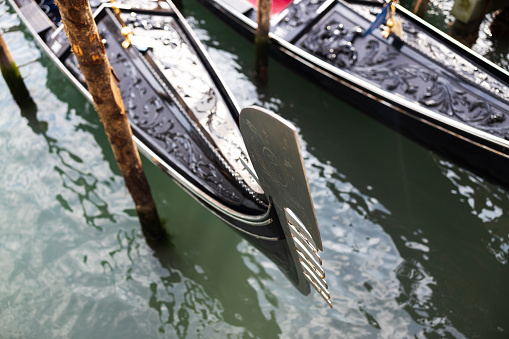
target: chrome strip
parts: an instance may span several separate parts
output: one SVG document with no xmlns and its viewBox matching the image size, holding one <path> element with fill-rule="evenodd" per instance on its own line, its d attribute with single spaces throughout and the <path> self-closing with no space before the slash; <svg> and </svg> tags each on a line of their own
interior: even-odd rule
<svg viewBox="0 0 509 339">
<path fill-rule="evenodd" d="M 257 29 L 257 23 L 248 18 L 242 13 L 233 8 L 227 3 L 220 0 L 214 0 L 218 5 L 234 15 L 237 19 L 242 21 L 254 31 Z M 269 35 L 270 37 L 270 32 Z"/>
<path fill-rule="evenodd" d="M 292 230 L 293 226 L 290 226 L 290 230 L 292 234 L 292 238 L 296 244 L 296 249 L 304 251 L 304 250 L 307 251 L 309 257 L 313 258 L 315 262 L 322 264 L 321 263 L 321 259 L 318 254 L 316 249 L 312 247 L 308 246 L 308 245 L 305 241 L 303 242 L 296 236 L 295 235 L 294 229 Z"/>
<path fill-rule="evenodd" d="M 264 226 L 271 223 L 272 219 L 267 219 L 270 213 L 270 208 L 263 214 L 254 216 L 238 212 L 220 203 L 203 192 L 193 185 L 179 173 L 166 163 L 156 154 L 134 136 L 133 138 L 141 152 L 149 159 L 165 170 L 171 177 L 177 181 L 187 190 L 215 208 L 219 211 L 231 217 L 236 220 L 248 223 L 252 226 Z"/>
<path fill-rule="evenodd" d="M 331 298 L 330 294 L 326 291 L 321 289 L 305 272 L 304 275 L 304 276 L 311 284 L 320 295 L 327 303 L 330 307 L 331 308 L 333 308 L 333 306 L 330 300 Z"/>
<path fill-rule="evenodd" d="M 305 226 L 302 222 L 290 209 L 285 207 L 284 209 L 287 223 L 290 227 L 291 232 L 292 228 L 299 233 L 295 235 L 300 237 L 311 245 L 313 252 L 317 253 L 317 247 L 311 235 Z"/>
<path fill-rule="evenodd" d="M 49 47 L 42 39 L 29 23 L 28 21 L 16 4 L 15 5 L 14 0 L 9 0 L 13 9 L 15 10 L 17 14 L 21 19 L 25 27 L 30 31 L 32 35 L 39 45 L 46 53 L 49 57 L 58 67 L 64 74 L 86 97 L 89 101 L 93 103 L 92 97 L 89 93 L 83 86 L 62 63 Z M 55 31 L 56 32 L 63 29 L 63 24 L 60 28 L 59 26 Z"/>
<path fill-rule="evenodd" d="M 245 168 L 250 174 L 259 186 L 261 186 L 259 182 L 258 176 L 257 175 L 252 167 L 245 161 L 243 157 L 240 157 L 239 159 L 242 164 Z"/>
<path fill-rule="evenodd" d="M 302 257 L 312 265 L 315 269 L 320 277 L 320 278 L 324 278 L 325 277 L 325 273 L 321 267 L 321 259 L 317 254 L 313 253 L 315 255 L 311 255 L 311 252 L 310 252 L 303 246 L 302 245 L 298 239 L 294 238 L 293 239 L 297 246 L 296 245 L 296 250 L 299 254 Z"/>
<path fill-rule="evenodd" d="M 304 260 L 315 272 L 319 277 L 319 278 L 324 279 L 325 277 L 325 273 L 322 267 L 316 263 L 312 262 L 311 258 L 306 256 L 305 254 L 298 249 L 296 249 L 297 252 L 302 260 Z"/>
<path fill-rule="evenodd" d="M 26 19 L 19 10 L 17 6 L 13 5 L 13 7 L 21 18 L 25 25 L 31 32 L 40 45 L 45 51 L 48 56 L 58 65 L 60 69 L 73 84 L 86 96 L 89 101 L 93 103 L 92 97 L 90 94 L 84 87 L 69 71 L 55 55 L 35 31 L 26 23 Z M 141 152 L 146 155 L 148 159 L 154 160 L 167 171 L 168 174 L 177 180 L 191 192 L 201 197 L 205 194 L 196 188 L 161 159 L 156 154 L 149 150 L 147 146 L 133 136 L 135 142 Z M 239 213 L 207 197 L 206 201 L 222 212 L 237 220 L 245 222 L 251 222 L 253 226 L 264 226 L 269 224 L 273 221 L 270 219 L 266 220 L 270 212 L 270 208 L 262 215 L 255 216 Z M 94 14 L 97 14 L 100 8 L 109 7 L 103 3 Z M 57 29 L 57 31 L 63 29 L 63 25 Z"/>
<path fill-rule="evenodd" d="M 383 90 L 367 82 L 345 72 L 332 65 L 327 63 L 302 49 L 295 46 L 272 32 L 269 32 L 269 36 L 279 47 L 286 54 L 292 54 L 296 59 L 312 68 L 319 67 L 332 74 L 321 73 L 330 77 L 334 76 L 340 78 L 335 80 L 357 91 L 364 91 L 363 88 L 389 100 L 381 102 L 392 107 L 391 101 L 410 109 L 436 121 L 439 121 L 473 135 L 490 141 L 503 147 L 509 147 L 509 141 L 503 139 L 477 129 L 470 126 L 441 115 L 414 103 Z M 240 20 L 249 26 L 252 30 L 256 30 L 257 23 L 235 10 L 220 0 L 213 0 L 218 4 L 234 15 Z M 509 73 L 497 66 L 483 57 L 463 47 L 465 51 L 473 55 L 503 73 Z M 431 30 L 438 32 L 443 38 L 447 36 L 422 20 L 418 21 L 424 24 Z M 462 138 L 466 141 L 476 144 L 484 148 L 489 148 L 466 138 Z M 509 155 L 503 153 L 492 149 L 495 152 L 502 156 L 509 158 Z M 400 5 L 397 9 L 408 14 Z M 374 100 L 380 101 L 380 98 L 372 96 Z M 355 87 L 343 80 L 344 79 L 358 87 Z M 404 110 L 399 110 L 403 113 L 407 114 Z M 456 41 L 455 45 L 461 46 Z M 364 94 L 370 96 L 368 92 Z"/>
<path fill-rule="evenodd" d="M 279 237 L 269 237 L 256 234 L 249 231 L 241 228 L 232 223 L 224 218 L 224 215 L 219 214 L 216 210 L 211 209 L 210 207 L 206 205 L 204 201 L 200 200 L 197 196 L 188 191 L 181 183 L 176 180 L 174 180 L 175 183 L 201 205 L 208 210 L 213 214 L 224 222 L 229 226 L 237 230 L 255 238 L 264 240 L 269 241 L 278 241 L 282 239 Z M 268 219 L 269 223 L 271 223 L 274 221 L 272 219 Z"/>
<path fill-rule="evenodd" d="M 462 49 L 462 51 L 475 57 L 481 60 L 488 65 L 493 68 L 509 77 L 509 72 L 498 65 L 487 59 L 483 56 L 471 49 L 462 44 L 447 34 L 443 32 L 419 17 L 399 4 L 396 3 L 397 11 L 404 13 L 404 14 L 433 32 L 457 47 Z"/>
<path fill-rule="evenodd" d="M 318 277 L 317 276 L 313 270 L 308 266 L 306 262 L 304 262 L 299 259 L 299 261 L 304 269 L 304 273 L 307 273 L 310 277 L 320 285 L 324 291 L 328 289 L 328 285 L 325 280 Z"/>
<path fill-rule="evenodd" d="M 288 207 L 284 208 L 288 229 L 290 232 L 291 240 L 293 240 L 293 245 L 298 256 L 298 262 L 303 270 L 302 272 L 305 278 L 317 291 L 328 304 L 332 308 L 331 298 L 330 294 L 327 290 L 329 286 L 325 280 L 325 272 L 321 266 L 322 261 L 317 252 L 319 252 L 308 239 L 312 239 L 307 230 L 300 220 Z"/>
<path fill-rule="evenodd" d="M 24 16 L 16 4 L 10 4 L 20 18 L 25 26 L 30 32 L 39 45 L 45 52 L 48 57 L 57 65 L 60 70 L 78 89 L 89 101 L 93 103 L 92 96 L 85 88 L 63 64 L 59 58 L 53 52 L 49 47 L 35 31 Z M 133 138 L 140 152 L 157 165 L 163 168 L 175 181 L 180 186 L 187 191 L 199 202 L 202 202 L 197 198 L 205 195 L 174 170 L 133 135 Z M 252 226 L 266 226 L 273 222 L 272 218 L 268 218 L 270 212 L 271 204 L 264 214 L 256 216 L 239 213 L 221 204 L 214 200 L 210 199 L 203 199 L 218 210 L 224 213 L 234 219 L 243 222 Z M 271 241 L 279 241 L 280 237 L 267 237 L 253 234 L 230 223 L 212 210 L 210 211 L 232 227 L 240 231 L 260 239 Z M 106 5 L 102 4 L 94 14 L 97 14 Z M 58 34 L 59 30 L 63 30 L 63 25 L 57 29 L 52 34 Z M 196 196 L 192 194 L 198 193 Z"/>
</svg>

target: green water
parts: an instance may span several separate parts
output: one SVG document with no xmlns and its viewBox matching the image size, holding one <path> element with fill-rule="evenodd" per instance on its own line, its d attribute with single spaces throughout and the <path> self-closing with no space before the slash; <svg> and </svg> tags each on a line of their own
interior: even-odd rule
<svg viewBox="0 0 509 339">
<path fill-rule="evenodd" d="M 37 46 L 6 2 L 0 0 L 0 27 L 37 106 L 37 112 L 21 112 L 0 78 L 0 338 L 350 338 L 436 338 L 507 338 L 509 329 L 509 268 L 509 191 L 392 131 L 296 75 L 296 73 L 271 59 L 269 88 L 261 89 L 254 86 L 252 46 L 194 1 L 185 1 L 187 16 L 242 107 L 254 103 L 270 108 L 296 124 L 304 150 L 305 162 L 325 249 L 322 256 L 335 309 L 328 309 L 318 295 L 302 296 L 269 260 L 182 191 L 155 167 L 145 160 L 147 175 L 171 240 L 156 247 L 149 246 L 143 238 L 128 195 L 93 107 L 67 80 Z"/>
</svg>

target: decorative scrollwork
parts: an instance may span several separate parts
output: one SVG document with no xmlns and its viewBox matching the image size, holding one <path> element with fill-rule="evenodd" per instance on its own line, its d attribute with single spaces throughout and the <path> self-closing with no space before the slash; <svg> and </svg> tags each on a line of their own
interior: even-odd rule
<svg viewBox="0 0 509 339">
<path fill-rule="evenodd" d="M 402 23 L 402 40 L 407 44 L 424 55 L 435 61 L 443 67 L 450 70 L 459 75 L 466 80 L 470 81 L 499 97 L 505 100 L 509 100 L 509 88 L 504 84 L 486 72 L 479 68 L 471 62 L 445 45 L 426 33 L 413 23 L 407 20 L 405 16 L 396 13 L 397 20 Z M 370 21 L 372 21 L 377 14 L 372 6 L 352 4 L 346 5 Z"/>
<path fill-rule="evenodd" d="M 188 112 L 193 120 L 198 124 L 214 143 L 212 147 L 218 149 L 223 156 L 227 165 L 241 185 L 247 184 L 249 188 L 248 193 L 255 192 L 259 193 L 263 192 L 241 162 L 239 158 L 247 158 L 245 148 L 240 133 L 231 113 L 214 82 L 193 47 L 182 33 L 174 18 L 166 16 L 149 15 L 133 13 L 124 15 L 125 23 L 132 27 L 134 35 L 146 39 L 151 45 L 148 53 L 157 66 L 190 110 Z"/>
<path fill-rule="evenodd" d="M 407 65 L 389 64 L 385 64 L 383 68 L 356 68 L 357 73 L 361 75 L 366 79 L 377 83 L 384 86 L 385 89 L 391 92 L 399 93 L 412 98 L 416 101 L 424 106 L 464 122 L 478 125 L 478 128 L 483 129 L 487 126 L 493 127 L 493 124 L 505 121 L 505 115 L 497 109 L 495 109 L 487 102 L 473 96 L 452 82 L 447 79 L 420 67 Z"/>
<path fill-rule="evenodd" d="M 390 49 L 385 46 L 381 47 L 379 41 L 375 40 L 369 40 L 366 45 L 366 54 L 361 58 L 357 64 L 359 66 L 374 66 L 388 62 L 395 59 L 399 53 L 393 49 Z"/>
<path fill-rule="evenodd" d="M 326 1 L 324 0 L 303 0 L 297 3 L 292 3 L 288 8 L 288 12 L 283 19 L 278 25 L 282 27 L 288 26 L 293 28 L 301 26 L 303 24 L 308 22 L 311 17 L 315 15 L 316 10 Z"/>
<path fill-rule="evenodd" d="M 500 137 L 505 138 L 509 131 L 509 126 L 506 122 L 506 113 L 478 94 L 473 93 L 453 76 L 449 76 L 445 70 L 434 69 L 425 63 L 420 63 L 413 58 L 401 52 L 390 44 L 375 37 L 364 39 L 354 39 L 359 35 L 357 26 L 335 11 L 318 23 L 316 28 L 298 42 L 300 46 L 329 63 L 378 86 L 391 93 L 400 95 L 410 101 L 421 105 L 436 112 L 453 118 Z"/>
<path fill-rule="evenodd" d="M 180 163 L 191 173 L 223 198 L 234 203 L 240 203 L 242 198 L 239 192 L 228 182 L 224 178 L 212 162 L 205 156 L 196 143 L 171 112 L 167 105 L 140 75 L 119 44 L 109 42 L 106 46 L 108 56 L 113 67 L 121 80 L 119 86 L 122 98 L 126 104 L 126 112 L 132 124 L 145 133 L 171 156 Z M 109 34 L 105 27 L 100 27 L 101 34 L 106 38 Z M 108 41 L 112 41 L 112 36 Z"/>
<path fill-rule="evenodd" d="M 460 105 L 465 106 L 468 102 L 465 91 L 457 88 L 449 82 L 435 74 L 429 74 L 428 72 L 424 72 L 423 74 L 427 80 L 431 80 L 431 86 L 427 87 L 424 95 L 417 101 L 424 105 L 431 108 L 436 107 L 439 112 L 451 116 L 455 116 L 463 120 L 461 113 L 464 113 L 464 110 L 456 108 Z"/>
<path fill-rule="evenodd" d="M 352 66 L 357 61 L 357 52 L 353 44 L 355 38 L 361 35 L 362 31 L 359 27 L 355 27 L 349 30 L 346 30 L 343 25 L 337 22 L 332 22 L 328 24 L 320 27 L 311 33 L 303 43 L 304 48 L 338 66 L 343 68 Z"/>
</svg>

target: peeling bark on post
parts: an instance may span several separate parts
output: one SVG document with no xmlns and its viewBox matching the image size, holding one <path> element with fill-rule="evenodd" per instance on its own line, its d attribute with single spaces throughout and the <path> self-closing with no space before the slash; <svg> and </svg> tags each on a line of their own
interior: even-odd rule
<svg viewBox="0 0 509 339">
<path fill-rule="evenodd" d="M 89 91 L 93 98 L 96 109 L 103 124 L 119 167 L 129 191 L 134 201 L 144 235 L 148 238 L 160 238 L 164 233 L 148 183 L 143 170 L 140 157 L 136 147 L 121 96 L 101 38 L 97 29 L 88 0 L 56 0 L 62 19 L 65 31 L 71 44 L 72 50 L 77 59 L 81 70 L 85 78 Z"/>
<path fill-rule="evenodd" d="M 258 8 L 257 13 L 257 19 L 258 25 L 255 37 L 255 70 L 258 77 L 261 81 L 266 82 L 268 78 L 268 52 L 269 42 L 270 20 L 272 0 L 257 0 L 257 4 Z"/>
<path fill-rule="evenodd" d="M 14 99 L 20 108 L 35 107 L 35 104 L 32 99 L 25 85 L 21 76 L 18 68 L 15 62 L 12 57 L 7 45 L 4 40 L 1 31 L 0 34 L 0 68 L 3 76 Z"/>
</svg>

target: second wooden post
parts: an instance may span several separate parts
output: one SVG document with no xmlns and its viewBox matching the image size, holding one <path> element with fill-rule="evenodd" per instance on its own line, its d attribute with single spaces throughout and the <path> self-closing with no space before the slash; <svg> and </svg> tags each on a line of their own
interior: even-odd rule
<svg viewBox="0 0 509 339">
<path fill-rule="evenodd" d="M 255 39 L 255 70 L 259 79 L 266 82 L 268 78 L 268 52 L 269 42 L 270 20 L 272 0 L 257 0 L 257 4 L 258 8 L 257 13 L 257 20 L 258 24 Z"/>
</svg>

